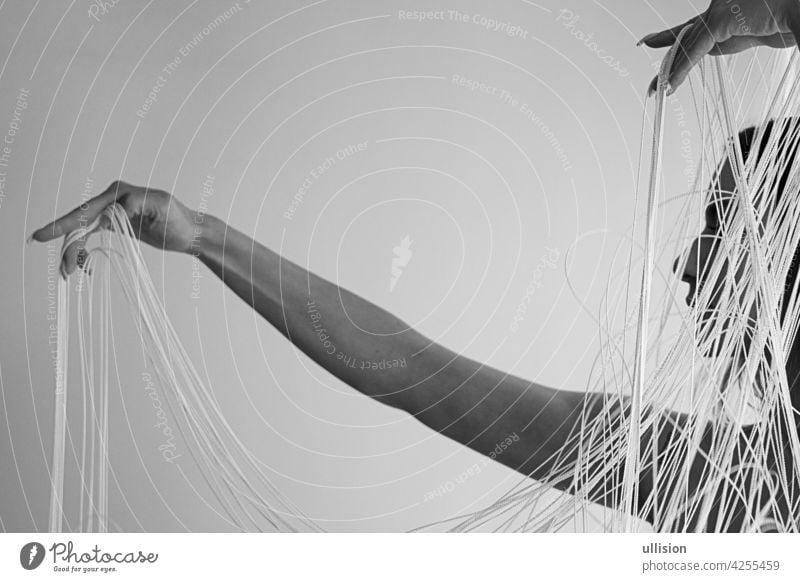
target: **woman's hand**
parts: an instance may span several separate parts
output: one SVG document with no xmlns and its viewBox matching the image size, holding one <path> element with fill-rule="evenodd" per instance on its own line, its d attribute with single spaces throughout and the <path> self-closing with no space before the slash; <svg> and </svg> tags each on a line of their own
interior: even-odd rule
<svg viewBox="0 0 800 582">
<path fill-rule="evenodd" d="M 74 230 L 87 227 L 110 205 L 117 203 L 124 209 L 132 225 L 134 231 L 140 240 L 159 249 L 180 252 L 190 252 L 196 232 L 196 214 L 167 192 L 159 190 L 131 185 L 117 180 L 109 186 L 104 192 L 57 220 L 39 229 L 32 234 L 32 239 L 41 242 L 68 235 Z M 82 237 L 70 245 L 64 252 L 61 269 L 67 276 L 84 263 L 86 237 Z M 101 219 L 101 226 L 107 228 L 108 224 Z"/>
<path fill-rule="evenodd" d="M 775 48 L 786 48 L 800 44 L 800 0 L 711 0 L 709 7 L 705 12 L 676 27 L 647 35 L 640 42 L 652 48 L 672 47 L 681 29 L 690 27 L 683 37 L 668 76 L 671 93 L 681 85 L 691 70 L 706 54 L 717 55 L 733 54 L 757 46 L 767 46 Z"/>
</svg>

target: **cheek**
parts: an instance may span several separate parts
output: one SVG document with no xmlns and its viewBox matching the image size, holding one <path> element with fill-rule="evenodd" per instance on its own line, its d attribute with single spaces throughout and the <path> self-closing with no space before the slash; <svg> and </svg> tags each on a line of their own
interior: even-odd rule
<svg viewBox="0 0 800 582">
<path fill-rule="evenodd" d="M 720 242 L 718 236 L 711 234 L 703 234 L 698 241 L 696 256 L 697 264 L 701 276 L 706 275 L 711 272 L 717 259 L 719 252 L 719 246 Z M 726 265 L 722 265 L 721 273 L 724 273 Z"/>
</svg>

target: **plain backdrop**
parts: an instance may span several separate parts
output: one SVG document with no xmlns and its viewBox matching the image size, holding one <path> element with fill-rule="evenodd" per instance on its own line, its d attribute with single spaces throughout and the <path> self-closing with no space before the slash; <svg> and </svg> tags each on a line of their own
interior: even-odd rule
<svg viewBox="0 0 800 582">
<path fill-rule="evenodd" d="M 454 350 L 530 380 L 561 388 L 583 389 L 598 349 L 596 312 L 613 271 L 610 264 L 633 218 L 641 141 L 650 137 L 644 93 L 664 52 L 634 46 L 642 35 L 685 21 L 706 5 L 682 0 L 467 1 L 455 3 L 322 0 L 314 2 L 77 1 L 1 3 L 0 11 L 0 134 L 12 139 L 0 206 L 0 323 L 0 527 L 9 532 L 46 529 L 54 384 L 48 267 L 59 245 L 23 245 L 27 234 L 119 179 L 169 190 L 188 206 L 203 208 L 303 266 L 365 297 Z M 267 467 L 277 486 L 326 528 L 339 531 L 401 531 L 480 508 L 516 483 L 520 476 L 423 427 L 416 419 L 365 398 L 311 362 L 191 258 L 145 249 L 145 257 L 174 325 L 238 435 Z M 175 462 L 164 461 L 138 336 L 117 288 L 113 337 L 114 365 L 110 407 L 111 511 L 115 529 L 130 531 L 229 531 L 180 439 Z M 664 153 L 665 191 L 676 195 L 690 189 L 692 165 L 700 153 L 691 126 L 691 103 L 678 94 L 668 107 Z M 409 258 L 392 285 L 394 248 L 404 244 Z M 68 443 L 68 494 L 75 493 L 74 440 Z M 414 20 L 414 11 L 430 11 L 430 18 Z M 168 387 L 154 386 L 164 399 Z"/>
</svg>

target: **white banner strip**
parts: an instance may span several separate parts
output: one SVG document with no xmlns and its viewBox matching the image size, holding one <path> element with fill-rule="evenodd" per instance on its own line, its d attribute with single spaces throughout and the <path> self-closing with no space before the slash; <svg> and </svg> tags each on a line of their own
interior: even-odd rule
<svg viewBox="0 0 800 582">
<path fill-rule="evenodd" d="M 0 539 L 0 580 L 98 579 L 119 581 L 198 580 L 261 580 L 392 581 L 413 582 L 429 580 L 625 580 L 768 580 L 800 580 L 800 537 L 796 535 L 762 534 L 698 535 L 606 534 L 187 534 L 1 534 Z"/>
</svg>

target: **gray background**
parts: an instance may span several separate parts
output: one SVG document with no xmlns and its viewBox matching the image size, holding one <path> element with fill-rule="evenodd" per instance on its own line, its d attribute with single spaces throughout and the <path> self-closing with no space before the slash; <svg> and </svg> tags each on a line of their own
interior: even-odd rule
<svg viewBox="0 0 800 582">
<path fill-rule="evenodd" d="M 379 304 L 447 346 L 515 374 L 553 386 L 582 390 L 599 346 L 595 319 L 616 250 L 632 220 L 640 141 L 649 139 L 650 123 L 643 120 L 644 93 L 663 52 L 634 47 L 639 37 L 694 16 L 705 3 L 676 1 L 411 2 L 137 2 L 123 0 L 100 11 L 92 1 L 4 2 L 0 6 L 0 132 L 7 135 L 21 89 L 29 92 L 13 140 L 0 211 L 3 282 L 0 286 L 0 527 L 7 531 L 46 529 L 54 375 L 48 332 L 48 258 L 59 246 L 23 246 L 27 233 L 80 203 L 83 192 L 99 193 L 115 178 L 169 190 L 190 207 L 200 205 L 289 258 Z M 146 249 L 144 253 L 175 327 L 240 437 L 270 469 L 278 486 L 329 530 L 401 531 L 478 508 L 517 482 L 517 474 L 439 436 L 406 415 L 370 401 L 315 366 L 204 269 L 193 284 L 191 259 Z M 216 514 L 181 440 L 176 463 L 165 462 L 134 328 L 117 291 L 114 382 L 111 392 L 111 513 L 117 528 L 127 531 L 231 530 Z M 686 92 L 669 106 L 665 153 L 666 191 L 676 195 L 690 188 L 691 165 L 699 155 Z M 316 177 L 290 220 L 283 215 L 310 172 L 343 147 L 364 142 L 368 145 Z M 408 235 L 413 255 L 391 290 L 392 249 Z M 400 11 L 444 10 L 445 20 L 417 22 L 400 19 Z M 481 26 L 481 15 L 519 27 L 514 37 Z M 496 87 L 494 95 L 457 84 L 454 75 Z M 157 100 L 141 110 L 162 74 Z M 213 176 L 214 194 L 202 197 L 207 176 Z M 233 6 L 230 16 L 212 30 L 208 25 Z M 70 446 L 67 479 L 76 480 Z M 443 487 L 449 492 L 426 501 L 427 493 Z M 513 325 L 519 306 L 527 301 L 527 312 Z M 469 21 L 449 18 L 454 5 Z"/>
</svg>

